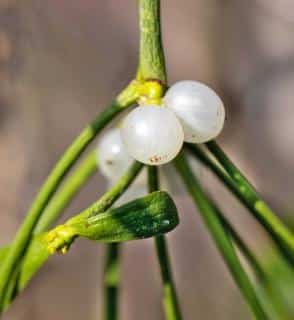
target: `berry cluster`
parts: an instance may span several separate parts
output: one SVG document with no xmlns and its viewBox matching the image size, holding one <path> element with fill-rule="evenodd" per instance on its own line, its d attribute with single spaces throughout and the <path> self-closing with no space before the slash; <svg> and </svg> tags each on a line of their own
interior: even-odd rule
<svg viewBox="0 0 294 320">
<path fill-rule="evenodd" d="M 112 181 L 116 180 L 120 175 L 130 164 L 133 158 L 147 165 L 161 165 L 169 162 L 175 158 L 181 149 L 184 141 L 192 143 L 203 143 L 215 138 L 221 131 L 224 125 L 225 113 L 224 106 L 220 98 L 212 89 L 201 83 L 194 81 L 180 81 L 169 88 L 162 100 L 162 105 L 142 105 L 137 107 L 128 114 L 124 120 L 121 129 L 112 129 L 103 137 L 98 146 L 99 158 L 99 163 L 102 173 Z"/>
</svg>

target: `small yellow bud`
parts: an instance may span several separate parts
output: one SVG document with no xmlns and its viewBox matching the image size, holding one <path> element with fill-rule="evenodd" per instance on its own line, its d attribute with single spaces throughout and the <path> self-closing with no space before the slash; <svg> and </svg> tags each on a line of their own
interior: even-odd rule
<svg viewBox="0 0 294 320">
<path fill-rule="evenodd" d="M 162 101 L 162 99 L 165 89 L 163 84 L 156 80 L 147 80 L 149 81 L 145 81 L 140 87 L 139 92 L 140 99 L 139 97 L 139 104 L 146 104 L 161 105 Z"/>
</svg>

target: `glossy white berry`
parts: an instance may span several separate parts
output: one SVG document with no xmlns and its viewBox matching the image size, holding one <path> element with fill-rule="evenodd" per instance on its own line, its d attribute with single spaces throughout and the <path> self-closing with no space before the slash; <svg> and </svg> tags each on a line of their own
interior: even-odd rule
<svg viewBox="0 0 294 320">
<path fill-rule="evenodd" d="M 180 120 L 184 131 L 184 139 L 186 142 L 203 143 L 215 138 L 221 131 L 223 127 L 225 118 L 225 111 L 223 103 L 219 96 L 210 88 L 202 83 L 194 81 L 180 81 L 169 88 L 164 98 L 164 103 L 170 110 L 174 111 L 177 116 Z"/>
<path fill-rule="evenodd" d="M 107 178 L 111 180 L 115 180 L 119 178 L 124 172 L 132 162 L 132 159 L 127 152 L 122 142 L 120 130 L 121 129 L 115 128 L 109 130 L 101 139 L 98 145 L 97 152 L 97 158 L 98 164 L 102 174 Z"/>
<path fill-rule="evenodd" d="M 182 127 L 178 119 L 172 111 L 163 107 L 152 105 L 140 106 L 131 111 L 125 119 L 121 130 L 123 143 L 125 144 L 127 150 L 132 157 L 141 162 L 150 165 L 160 165 L 171 161 L 179 152 L 182 146 L 184 136 Z"/>
</svg>

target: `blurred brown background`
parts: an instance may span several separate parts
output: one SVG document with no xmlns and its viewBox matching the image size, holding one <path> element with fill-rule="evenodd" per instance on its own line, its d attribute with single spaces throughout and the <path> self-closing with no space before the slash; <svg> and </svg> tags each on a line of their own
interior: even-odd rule
<svg viewBox="0 0 294 320">
<path fill-rule="evenodd" d="M 0 206 L 1 210 L 0 245 L 6 244 L 11 240 L 39 186 L 61 153 L 73 138 L 129 80 L 135 72 L 138 39 L 136 1 L 108 0 L 60 0 L 26 1 L 0 0 Z M 208 83 L 218 91 L 226 102 L 228 118 L 220 143 L 284 219 L 290 219 L 293 211 L 294 125 L 294 3 L 290 0 L 271 1 L 261 0 L 189 0 L 183 1 L 163 0 L 163 29 L 170 83 L 180 79 L 194 79 Z M 249 313 L 192 204 L 186 196 L 178 196 L 176 200 L 181 213 L 181 225 L 168 236 L 177 285 L 185 319 L 250 319 Z M 6 320 L 101 319 L 101 277 L 103 257 L 103 245 L 79 240 L 66 257 L 55 257 L 51 259 L 4 317 Z M 125 245 L 123 256 L 123 279 L 121 295 L 122 319 L 135 320 L 163 319 L 160 297 L 160 278 L 151 239 Z M 266 237 L 241 208 L 208 172 L 203 171 L 202 178 L 220 204 L 247 238 L 251 245 L 261 249 L 265 245 Z M 66 213 L 72 215 L 98 197 L 104 189 L 104 180 L 98 176 L 93 179 Z"/>
</svg>

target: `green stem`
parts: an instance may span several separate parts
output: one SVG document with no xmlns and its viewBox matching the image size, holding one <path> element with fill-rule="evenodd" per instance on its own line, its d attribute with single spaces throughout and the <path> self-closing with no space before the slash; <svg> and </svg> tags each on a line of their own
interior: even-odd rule
<svg viewBox="0 0 294 320">
<path fill-rule="evenodd" d="M 138 70 L 137 75 L 137 79 L 142 80 L 154 79 L 159 80 L 161 84 L 166 85 L 167 78 L 166 76 L 165 61 L 161 35 L 160 4 L 160 0 L 139 0 L 140 39 L 140 53 Z M 167 246 L 165 239 L 165 237 L 160 235 L 155 238 L 155 244 L 163 282 L 163 302 L 166 319 L 173 320 L 177 320 L 182 319 L 175 287 L 173 282 Z M 151 192 L 158 189 L 158 176 L 156 167 L 148 167 L 148 173 L 149 191 Z"/>
<path fill-rule="evenodd" d="M 63 210 L 69 205 L 71 201 L 85 183 L 89 181 L 89 180 L 97 170 L 97 158 L 96 151 L 92 151 L 86 157 L 78 167 L 74 170 L 73 174 L 68 177 L 65 182 L 60 188 L 57 194 L 54 196 L 45 209 L 33 232 L 35 234 L 37 234 L 45 231 L 56 222 Z"/>
<path fill-rule="evenodd" d="M 175 165 L 196 205 L 198 206 L 200 213 L 210 233 L 213 238 L 231 273 L 241 291 L 241 292 L 251 308 L 253 313 L 257 319 L 268 319 L 268 318 L 259 301 L 252 285 L 237 256 L 228 233 L 224 228 L 218 214 L 215 210 L 196 179 L 184 155 L 180 154 L 175 161 Z"/>
<path fill-rule="evenodd" d="M 65 224 L 56 227 L 45 234 L 40 234 L 34 237 L 37 238 L 41 238 L 41 244 L 44 248 L 44 260 L 39 251 L 40 244 L 37 241 L 34 246 L 33 240 L 27 251 L 22 266 L 22 272 L 19 283 L 19 290 L 23 289 L 26 284 L 48 258 L 50 255 L 64 247 L 68 248 L 76 238 L 78 236 L 82 236 L 92 240 L 100 240 L 113 232 L 112 236 L 118 238 L 126 236 L 129 236 L 127 230 L 122 230 L 126 232 L 119 233 L 119 219 L 113 219 L 114 221 L 109 220 L 110 214 L 107 214 L 108 224 L 105 222 L 101 225 L 99 221 L 95 221 L 96 217 L 101 216 L 102 213 L 108 210 L 130 185 L 142 168 L 143 165 L 135 161 L 122 177 L 118 180 L 116 184 L 103 195 L 99 200 L 77 215 L 67 220 Z M 116 229 L 115 232 L 111 229 Z M 134 217 L 132 219 L 134 222 Z"/>
<path fill-rule="evenodd" d="M 6 288 L 10 279 L 10 277 L 18 261 L 23 254 L 31 238 L 32 233 L 44 209 L 54 194 L 64 177 L 88 145 L 107 124 L 111 120 L 118 114 L 137 99 L 136 91 L 134 88 L 135 84 L 131 83 L 122 94 L 89 125 L 82 132 L 69 147 L 61 158 L 48 177 L 33 203 L 17 233 L 13 241 L 10 249 L 0 268 L 0 305 L 1 305 L 4 297 Z"/>
<path fill-rule="evenodd" d="M 72 244 L 77 238 L 82 237 L 90 240 L 109 243 L 114 242 L 122 242 L 141 239 L 151 237 L 158 234 L 163 234 L 170 231 L 176 227 L 179 221 L 176 207 L 170 196 L 165 192 L 157 191 L 127 203 L 122 206 L 107 210 L 103 212 L 98 211 L 92 215 L 80 215 L 53 229 L 45 233 L 34 236 L 23 260 L 19 282 L 19 289 L 22 289 L 36 272 L 48 259 L 53 254 L 57 252 L 63 254 L 67 252 Z M 108 206 L 112 204 L 104 204 Z"/>
<path fill-rule="evenodd" d="M 154 79 L 155 80 L 159 80 L 164 84 L 166 81 L 166 77 L 164 57 L 161 39 L 160 12 L 160 0 L 139 0 L 140 45 L 139 62 L 137 74 L 137 80 L 142 81 Z M 105 269 L 105 296 L 104 319 L 109 320 L 113 320 L 117 319 L 117 300 L 119 276 L 117 272 L 119 262 L 118 259 L 118 245 L 109 245 L 107 248 L 107 259 Z M 111 274 L 110 283 L 109 280 L 109 274 Z M 113 275 L 113 267 L 115 271 Z"/>
<path fill-rule="evenodd" d="M 118 320 L 118 305 L 119 283 L 119 257 L 120 245 L 117 243 L 113 243 L 106 246 L 107 253 L 104 274 L 104 311 L 103 320 Z"/>
<path fill-rule="evenodd" d="M 67 205 L 68 206 L 73 198 L 83 186 L 97 170 L 97 161 L 96 152 L 92 151 L 74 171 L 72 175 L 67 178 L 64 183 L 60 189 L 53 197 L 44 211 L 33 232 L 33 234 L 37 234 L 46 231 L 49 227 L 53 225 L 60 215 Z M 11 278 L 8 289 L 5 296 L 4 308 L 5 310 L 18 293 L 16 289 L 17 283 L 18 276 L 19 272 L 19 268 L 15 268 L 15 269 Z"/>
<path fill-rule="evenodd" d="M 262 267 L 255 256 L 244 241 L 239 235 L 235 229 L 225 216 L 222 213 L 219 208 L 215 205 L 213 205 L 215 211 L 218 215 L 221 222 L 226 230 L 228 231 L 234 242 L 245 257 L 249 263 L 256 276 L 259 281 L 259 282 L 263 282 L 265 280 L 266 276 L 264 271 Z M 213 203 L 211 199 L 210 199 L 209 199 L 212 205 Z"/>
<path fill-rule="evenodd" d="M 13 300 L 14 300 L 18 293 L 17 286 L 18 279 L 19 275 L 19 271 L 20 269 L 18 265 L 17 267 L 14 271 L 7 286 L 7 287 L 3 301 L 3 309 L 4 311 L 7 310 L 7 309 Z"/>
<path fill-rule="evenodd" d="M 164 235 L 160 235 L 155 237 L 155 243 L 157 256 L 160 268 L 163 285 L 163 301 L 165 316 L 166 319 L 171 320 L 178 320 L 182 319 L 181 313 L 180 309 L 175 285 L 174 284 L 168 251 L 166 240 Z M 148 166 L 148 176 L 149 192 L 155 191 L 159 189 L 159 185 L 157 167 L 153 166 Z"/>
<path fill-rule="evenodd" d="M 272 237 L 275 242 L 281 250 L 281 252 L 290 263 L 294 265 L 294 235 L 282 222 L 278 217 L 261 198 L 254 188 L 235 165 L 230 160 L 216 143 L 212 141 L 206 144 L 207 147 L 223 167 L 226 173 L 215 164 L 215 162 L 210 159 L 196 146 L 188 145 L 188 148 L 198 157 L 218 176 L 249 210 L 253 213 L 255 217 L 264 227 Z"/>
<path fill-rule="evenodd" d="M 103 195 L 99 200 L 86 209 L 78 215 L 68 220 L 67 225 L 73 225 L 78 223 L 85 218 L 91 217 L 99 214 L 100 213 L 105 211 L 112 206 L 117 199 L 122 195 L 131 184 L 137 176 L 141 170 L 144 164 L 134 161 L 134 162 L 116 183 L 105 193 Z"/>
<path fill-rule="evenodd" d="M 268 275 L 262 267 L 257 259 L 240 236 L 238 234 L 234 228 L 226 218 L 220 211 L 216 206 L 215 209 L 218 212 L 220 220 L 222 221 L 224 228 L 228 231 L 234 242 L 246 259 L 253 271 L 258 281 L 256 288 L 256 293 L 263 307 L 267 312 L 267 314 L 271 315 L 271 319 L 276 319 L 274 320 L 283 319 L 287 319 L 284 308 L 280 306 L 278 301 L 276 301 L 269 296 L 267 292 L 275 292 L 276 288 L 273 288 L 272 284 Z M 265 286 L 267 289 L 266 291 Z"/>
<path fill-rule="evenodd" d="M 162 83 L 166 84 L 166 79 L 165 62 L 161 36 L 160 7 L 160 0 L 139 0 L 139 16 L 140 42 L 139 63 L 137 77 L 140 80 L 146 80 L 153 79 L 160 80 Z"/>
</svg>

